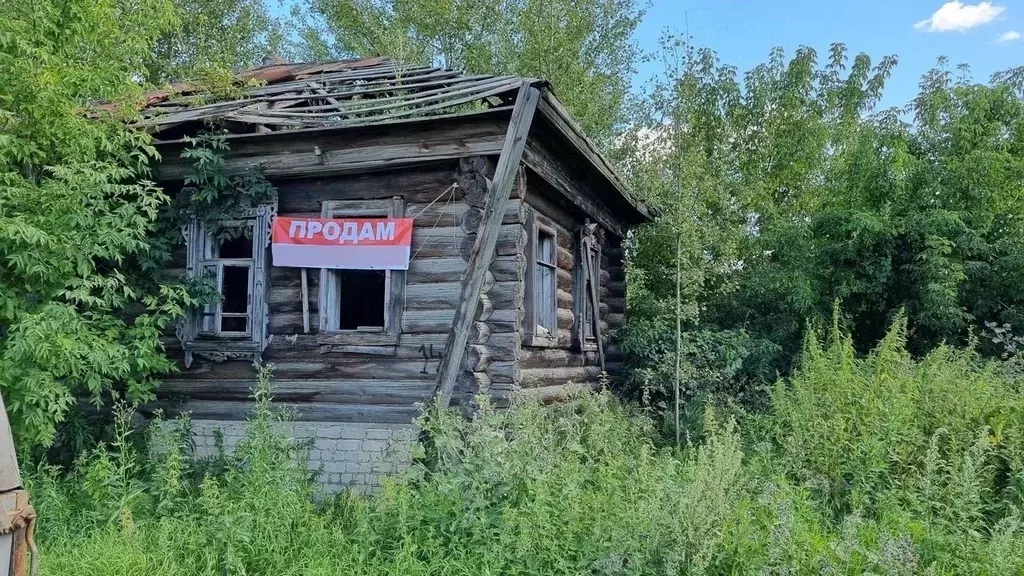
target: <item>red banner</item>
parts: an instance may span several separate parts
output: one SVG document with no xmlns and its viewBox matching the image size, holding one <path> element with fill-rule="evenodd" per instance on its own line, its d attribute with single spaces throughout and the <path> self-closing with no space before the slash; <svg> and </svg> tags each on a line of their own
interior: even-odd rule
<svg viewBox="0 0 1024 576">
<path fill-rule="evenodd" d="M 275 217 L 273 222 L 272 233 L 273 265 L 288 267 L 355 269 L 407 269 L 410 255 L 413 223 L 412 218 L 306 218 Z"/>
</svg>

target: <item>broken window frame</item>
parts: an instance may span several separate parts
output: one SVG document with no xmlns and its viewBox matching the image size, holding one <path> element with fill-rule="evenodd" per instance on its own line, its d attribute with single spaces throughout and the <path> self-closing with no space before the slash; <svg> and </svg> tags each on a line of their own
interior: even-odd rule
<svg viewBox="0 0 1024 576">
<path fill-rule="evenodd" d="M 558 284 L 558 232 L 553 224 L 544 220 L 532 208 L 527 215 L 528 240 L 526 253 L 527 261 L 525 280 L 525 310 L 523 331 L 524 335 L 523 344 L 527 346 L 542 347 L 554 347 L 558 345 L 558 304 L 557 300 Z M 543 244 L 542 236 L 550 237 L 551 247 L 551 262 L 545 262 L 538 258 L 538 253 Z M 541 278 L 540 267 L 550 270 L 547 281 L 547 291 L 539 290 Z"/>
<path fill-rule="evenodd" d="M 378 346 L 396 346 L 401 332 L 401 319 L 404 306 L 404 289 L 406 278 L 406 270 L 385 270 L 384 327 L 361 327 L 354 329 L 340 329 L 338 325 L 342 303 L 340 297 L 340 269 L 320 268 L 320 274 L 317 307 L 319 332 L 318 341 L 323 344 Z M 404 218 L 404 199 L 396 195 L 390 199 L 368 200 L 332 200 L 321 202 L 321 216 L 325 218 Z"/>
<path fill-rule="evenodd" d="M 217 301 L 206 304 L 202 312 L 197 332 L 197 338 L 208 338 L 246 339 L 251 338 L 253 327 L 252 321 L 255 256 L 252 252 L 249 258 L 223 258 L 219 256 L 220 241 L 212 231 L 206 230 L 205 233 L 203 258 L 199 264 L 201 278 L 211 279 L 206 272 L 211 268 L 215 271 L 212 280 L 221 299 Z M 247 299 L 245 312 L 224 312 L 224 269 L 229 267 L 236 268 L 247 268 Z M 245 219 L 219 222 L 220 229 L 229 228 L 249 229 L 242 232 L 254 237 L 255 220 Z M 223 318 L 244 318 L 246 322 L 246 330 L 242 331 L 223 330 Z"/>
<path fill-rule="evenodd" d="M 272 220 L 277 210 L 276 200 L 244 210 L 236 218 L 218 223 L 218 227 L 249 227 L 252 235 L 252 253 L 250 258 L 219 258 L 219 240 L 211 229 L 194 215 L 182 228 L 186 249 L 186 276 L 190 278 L 203 278 L 206 270 L 212 267 L 216 271 L 214 278 L 218 292 L 223 290 L 223 271 L 225 267 L 242 266 L 249 268 L 246 313 L 224 313 L 222 300 L 188 310 L 176 331 L 183 348 L 185 367 L 190 367 L 195 354 L 216 361 L 238 358 L 250 358 L 255 362 L 259 362 L 268 342 L 269 302 L 269 252 Z M 224 317 L 246 317 L 248 328 L 244 331 L 224 331 L 221 322 Z"/>
</svg>

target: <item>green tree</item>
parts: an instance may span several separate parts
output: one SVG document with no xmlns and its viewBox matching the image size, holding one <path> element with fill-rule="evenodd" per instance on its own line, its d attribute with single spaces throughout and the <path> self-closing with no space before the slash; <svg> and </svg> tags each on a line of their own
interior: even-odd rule
<svg viewBox="0 0 1024 576">
<path fill-rule="evenodd" d="M 591 136 L 606 143 L 623 126 L 625 106 L 639 51 L 631 37 L 646 9 L 634 0 L 505 0 L 497 3 L 471 0 L 311 0 L 305 10 L 296 10 L 302 50 L 311 60 L 338 57 L 385 55 L 416 63 L 433 63 L 473 73 L 512 74 L 549 80 L 562 100 Z"/>
<path fill-rule="evenodd" d="M 1024 298 L 1019 282 L 1024 245 L 1019 212 L 1022 199 L 1024 109 L 1014 73 L 1005 74 L 988 84 L 972 83 L 965 69 L 957 77 L 942 63 L 922 79 L 920 94 L 904 109 L 874 110 L 896 58 L 888 56 L 875 64 L 864 53 L 850 60 L 844 45 L 833 45 L 823 65 L 815 51 L 803 47 L 788 60 L 781 50 L 739 79 L 734 68 L 721 64 L 714 52 L 694 49 L 681 40 L 668 38 L 662 52 L 673 66 L 652 85 L 634 131 L 622 141 L 627 173 L 665 214 L 659 223 L 637 235 L 630 300 L 634 322 L 626 333 L 626 346 L 643 363 L 638 382 L 664 390 L 674 373 L 675 323 L 662 312 L 675 301 L 676 240 L 681 238 L 682 295 L 684 316 L 683 354 L 695 360 L 685 377 L 690 394 L 716 390 L 734 395 L 791 369 L 808 322 L 827 318 L 836 302 L 862 353 L 879 342 L 898 310 L 905 309 L 910 330 L 909 349 L 921 355 L 942 342 L 963 343 L 988 320 L 1018 325 Z M 748 400 L 764 399 L 763 394 L 748 394 Z"/>
<path fill-rule="evenodd" d="M 146 67 L 146 78 L 153 85 L 211 75 L 223 75 L 236 67 L 245 68 L 260 64 L 263 57 L 280 55 L 286 49 L 285 34 L 282 22 L 270 13 L 270 0 L 171 0 L 180 25 L 164 31 L 158 38 Z"/>
<path fill-rule="evenodd" d="M 116 109 L 129 110 L 140 89 L 136 83 L 158 38 L 175 24 L 173 8 L 166 0 L 71 0 L 26 2 L 1 0 L 0 29 L 0 385 L 19 441 L 29 445 L 47 445 L 54 440 L 56 426 L 81 396 L 98 402 L 114 393 L 136 401 L 151 398 L 154 376 L 172 368 L 159 343 L 159 334 L 178 307 L 180 293 L 167 287 L 155 295 L 141 292 L 131 277 L 131 262 L 147 251 L 147 235 L 166 196 L 146 178 L 149 161 L 155 157 L 146 134 L 128 129 L 123 118 L 90 105 L 99 100 L 111 101 Z"/>
</svg>

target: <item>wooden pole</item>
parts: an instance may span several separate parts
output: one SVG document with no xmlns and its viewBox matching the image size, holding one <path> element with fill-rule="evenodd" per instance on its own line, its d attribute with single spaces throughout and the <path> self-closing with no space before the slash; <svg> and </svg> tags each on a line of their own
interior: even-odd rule
<svg viewBox="0 0 1024 576">
<path fill-rule="evenodd" d="M 308 274 L 306 268 L 301 268 L 301 297 L 302 303 L 303 325 L 304 333 L 308 334 L 310 330 L 309 297 L 308 299 Z"/>
<path fill-rule="evenodd" d="M 446 342 L 444 353 L 439 365 L 434 397 L 441 407 L 448 407 L 461 367 L 474 317 L 478 307 L 485 276 L 496 246 L 507 203 L 524 150 L 528 133 L 540 99 L 540 91 L 524 80 L 517 95 L 516 101 L 495 172 L 495 176 L 485 202 L 484 213 L 467 265 L 467 272 L 462 281 L 460 297 Z"/>
<path fill-rule="evenodd" d="M 675 370 L 674 397 L 675 427 L 675 434 L 676 446 L 679 447 L 681 442 L 680 429 L 680 382 L 681 360 L 681 236 L 677 230 L 676 255 L 676 347 Z"/>
</svg>

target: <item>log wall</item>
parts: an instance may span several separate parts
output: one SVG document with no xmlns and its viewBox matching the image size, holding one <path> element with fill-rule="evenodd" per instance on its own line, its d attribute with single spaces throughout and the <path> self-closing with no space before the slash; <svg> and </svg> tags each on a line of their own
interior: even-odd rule
<svg viewBox="0 0 1024 576">
<path fill-rule="evenodd" d="M 412 257 L 406 279 L 399 343 L 379 338 L 321 338 L 318 334 L 319 270 L 308 270 L 309 333 L 304 332 L 300 269 L 271 266 L 269 293 L 269 343 L 262 357 L 275 365 L 277 402 L 294 409 L 297 421 L 334 422 L 408 423 L 418 412 L 417 403 L 429 400 L 461 290 L 461 281 L 483 214 L 482 205 L 496 161 L 494 156 L 469 156 L 358 174 L 339 172 L 316 178 L 277 178 L 279 216 L 319 216 L 324 201 L 404 198 L 406 217 L 414 217 Z M 625 278 L 622 257 L 622 223 L 596 197 L 588 180 L 578 177 L 579 167 L 560 165 L 554 152 L 543 143 L 531 140 L 503 219 L 494 257 L 490 265 L 453 401 L 471 411 L 476 394 L 489 394 L 500 406 L 519 388 L 548 401 L 559 398 L 571 383 L 594 384 L 600 372 L 597 350 L 580 350 L 573 338 L 577 231 L 588 216 L 605 230 L 601 248 L 599 313 L 609 375 L 614 378 L 621 371 L 621 355 L 614 343 L 615 331 L 624 324 Z M 213 361 L 197 355 L 189 369 L 184 367 L 179 343 L 172 337 L 166 340 L 169 354 L 179 362 L 179 372 L 168 377 L 159 389 L 157 406 L 173 412 L 191 410 L 193 418 L 233 422 L 246 418 L 252 406 L 248 396 L 256 374 L 248 360 Z M 557 230 L 558 342 L 553 348 L 524 345 L 527 209 Z M 182 249 L 166 275 L 181 276 L 185 265 Z M 443 195 L 455 183 L 456 191 Z"/>
<path fill-rule="evenodd" d="M 519 358 L 519 386 L 528 394 L 537 396 L 546 401 L 558 399 L 573 385 L 595 385 L 601 371 L 597 350 L 582 350 L 574 339 L 575 323 L 581 320 L 576 317 L 574 301 L 579 238 L 578 231 L 587 217 L 577 208 L 567 203 L 565 196 L 540 174 L 530 171 L 527 180 L 526 204 L 529 210 L 533 210 L 538 221 L 556 230 L 557 254 L 557 307 L 558 329 L 556 346 L 522 346 Z M 615 344 L 615 331 L 623 325 L 625 308 L 625 274 L 622 255 L 622 239 L 606 229 L 601 250 L 599 285 L 600 303 L 599 316 L 605 351 L 607 373 L 613 379 L 621 373 L 622 360 L 620 350 Z"/>
<path fill-rule="evenodd" d="M 361 341 L 333 341 L 318 336 L 318 270 L 307 271 L 310 332 L 304 334 L 300 269 L 271 266 L 269 343 L 262 357 L 274 365 L 277 401 L 296 409 L 297 420 L 344 422 L 383 422 L 408 423 L 418 411 L 414 404 L 429 399 L 460 291 L 460 281 L 479 220 L 470 183 L 488 163 L 482 159 L 462 166 L 457 162 L 392 172 L 311 180 L 288 180 L 275 183 L 279 189 L 278 212 L 281 216 L 319 215 L 322 201 L 404 197 L 406 215 L 414 218 L 412 257 L 407 274 L 399 343 L 375 342 L 372 334 Z M 514 203 L 505 214 L 495 256 L 489 272 L 485 302 L 481 304 L 466 364 L 484 379 L 511 386 L 515 379 L 513 358 L 518 339 L 514 297 L 521 274 L 521 260 L 525 239 L 519 203 Z M 251 406 L 248 397 L 256 372 L 249 361 L 216 362 L 197 355 L 189 369 L 185 369 L 177 340 L 167 339 L 168 351 L 179 363 L 179 373 L 167 377 L 159 392 L 161 403 L 172 411 L 189 409 L 195 419 L 244 420 Z M 183 274 L 184 252 L 179 252 L 169 275 Z M 438 199 L 457 180 L 461 187 Z"/>
</svg>

